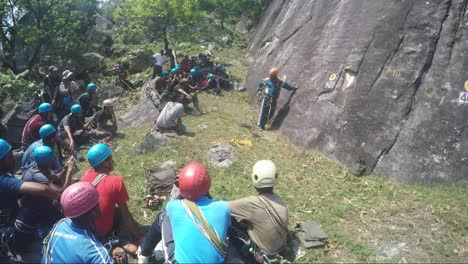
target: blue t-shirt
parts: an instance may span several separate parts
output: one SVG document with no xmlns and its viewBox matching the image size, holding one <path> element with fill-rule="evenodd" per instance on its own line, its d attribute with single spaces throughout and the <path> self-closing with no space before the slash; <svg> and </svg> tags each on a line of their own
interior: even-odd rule
<svg viewBox="0 0 468 264">
<path fill-rule="evenodd" d="M 80 228 L 74 224 L 70 219 L 65 219 L 59 223 L 54 233 L 49 242 L 47 254 L 50 254 L 51 263 L 111 263 L 113 262 L 107 251 L 104 247 L 91 232 Z M 41 259 L 41 263 L 45 263 L 46 259 L 46 255 L 44 254 Z"/>
<path fill-rule="evenodd" d="M 43 139 L 39 139 L 41 140 L 36 141 L 28 147 L 24 154 L 23 153 L 21 168 L 23 171 L 27 169 L 34 161 L 34 150 L 39 147 L 44 145 Z M 55 156 L 55 165 L 53 169 L 52 170 L 53 172 L 57 172 L 61 170 L 61 165 L 57 158 Z"/>
<path fill-rule="evenodd" d="M 17 203 L 18 196 L 18 192 L 20 188 L 23 183 L 23 181 L 16 178 L 10 175 L 6 174 L 0 174 L 0 211 L 8 213 L 15 213 L 18 208 L 18 201 Z"/>
<path fill-rule="evenodd" d="M 171 200 L 167 205 L 167 213 L 170 219 L 172 228 L 175 247 L 175 259 L 180 263 L 222 263 L 224 258 L 209 241 L 205 238 L 184 209 L 181 200 Z M 230 211 L 227 203 L 223 201 L 214 201 L 205 196 L 195 202 L 200 208 L 208 222 L 217 232 L 221 239 L 226 240 L 227 231 L 231 223 Z"/>
</svg>

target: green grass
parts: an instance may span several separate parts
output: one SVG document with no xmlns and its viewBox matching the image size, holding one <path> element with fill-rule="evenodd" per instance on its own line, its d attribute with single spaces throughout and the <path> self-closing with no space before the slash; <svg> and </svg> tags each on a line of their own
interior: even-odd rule
<svg viewBox="0 0 468 264">
<path fill-rule="evenodd" d="M 300 261 L 338 262 L 373 262 L 376 248 L 392 241 L 405 242 L 412 253 L 403 256 L 410 262 L 425 260 L 440 262 L 468 262 L 468 257 L 458 256 L 452 250 L 467 247 L 465 240 L 468 236 L 467 201 L 466 186 L 409 186 L 399 185 L 374 176 L 360 177 L 352 176 L 347 169 L 313 151 L 304 150 L 290 144 L 285 136 L 273 131 L 259 131 L 247 128 L 240 124 L 254 125 L 257 115 L 256 111 L 248 103 L 251 99 L 245 94 L 230 92 L 218 97 L 206 94 L 200 95 L 201 108 L 207 113 L 200 116 L 186 115 L 184 121 L 193 135 L 189 138 L 175 138 L 168 147 L 143 154 L 135 154 L 134 149 L 143 139 L 149 127 L 123 129 L 114 158 L 117 164 L 115 173 L 124 177 L 131 198 L 129 205 L 132 212 L 139 223 L 146 226 L 152 223 L 155 213 L 142 208 L 145 189 L 144 169 L 158 167 L 165 161 L 172 159 L 177 160 L 177 168 L 181 169 L 188 162 L 197 161 L 207 165 L 213 180 L 211 194 L 218 199 L 229 200 L 240 198 L 254 193 L 250 177 L 251 169 L 256 160 L 271 159 L 278 165 L 280 179 L 276 191 L 288 204 L 290 212 L 290 230 L 294 230 L 296 224 L 311 220 L 319 222 L 330 237 L 330 250 L 307 250 L 305 255 Z M 234 146 L 235 163 L 227 169 L 214 168 L 208 164 L 207 153 L 215 140 L 224 137 L 252 140 L 253 149 Z M 198 128 L 200 124 L 207 125 L 207 129 Z"/>
<path fill-rule="evenodd" d="M 322 229 L 330 236 L 328 249 L 306 249 L 305 254 L 298 262 L 375 262 L 375 251 L 380 247 L 393 241 L 407 243 L 402 253 L 408 262 L 468 262 L 468 258 L 463 252 L 468 250 L 468 225 L 467 186 L 406 186 L 390 182 L 383 178 L 373 176 L 355 177 L 344 167 L 312 150 L 304 150 L 288 143 L 287 137 L 274 131 L 259 131 L 255 129 L 258 111 L 250 106 L 250 97 L 244 93 L 227 92 L 218 97 L 206 94 L 200 94 L 200 105 L 205 114 L 198 116 L 186 115 L 182 121 L 187 124 L 190 137 L 175 138 L 168 147 L 138 155 L 133 151 L 144 137 L 150 126 L 122 129 L 116 141 L 118 146 L 114 153 L 116 164 L 115 174 L 123 176 L 130 196 L 129 206 L 136 220 L 142 225 L 150 225 L 156 213 L 143 208 L 146 185 L 144 173 L 146 169 L 159 167 L 162 163 L 170 159 L 176 160 L 178 171 L 189 161 L 198 161 L 208 166 L 212 180 L 212 188 L 210 192 L 216 199 L 233 200 L 255 193 L 250 177 L 252 165 L 259 159 L 272 159 L 279 169 L 279 183 L 275 190 L 286 202 L 289 208 L 289 228 L 293 232 L 296 225 L 310 220 L 320 222 Z M 234 145 L 235 162 L 231 167 L 223 169 L 211 167 L 207 160 L 207 153 L 217 139 L 226 137 L 252 140 L 252 149 Z M 227 67 L 236 80 L 243 80 L 247 67 L 244 46 L 234 44 L 227 47 L 216 47 L 214 51 L 215 60 L 224 63 L 234 60 L 241 62 L 241 67 Z M 117 113 L 121 114 L 139 98 L 137 93 L 125 93 L 126 98 L 120 101 Z M 188 54 L 203 51 L 197 46 L 182 48 L 177 52 Z M 150 68 L 141 77 L 150 77 Z M 78 175 L 87 167 L 82 163 Z M 235 43 L 243 42 L 241 38 L 235 37 Z M 207 129 L 199 128 L 202 123 Z M 252 129 L 247 128 L 245 124 L 251 125 Z M 157 50 L 158 44 L 151 47 Z"/>
</svg>

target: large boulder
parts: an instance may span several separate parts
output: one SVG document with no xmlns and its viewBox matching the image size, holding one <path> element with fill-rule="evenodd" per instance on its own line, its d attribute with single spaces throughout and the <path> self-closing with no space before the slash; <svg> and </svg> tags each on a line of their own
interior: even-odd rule
<svg viewBox="0 0 468 264">
<path fill-rule="evenodd" d="M 37 108 L 39 105 L 39 103 L 33 100 L 18 104 L 9 112 L 5 116 L 2 120 L 2 123 L 8 127 L 6 136 L 4 139 L 17 148 L 21 146 L 21 141 L 22 133 L 23 129 L 27 122 L 33 115 L 37 113 Z"/>
<path fill-rule="evenodd" d="M 80 62 L 80 68 L 82 68 L 84 70 L 90 70 L 95 69 L 101 66 L 104 59 L 104 55 L 103 57 L 101 54 L 93 52 L 89 53 L 82 54 L 79 60 Z"/>
<path fill-rule="evenodd" d="M 370 172 L 400 181 L 413 183 L 466 182 L 468 166 L 468 131 L 466 121 L 468 111 L 467 78 L 468 52 L 468 37 L 466 23 L 468 19 L 467 2 L 463 0 L 363 1 L 340 0 L 318 1 L 293 1 L 273 0 L 265 11 L 263 19 L 253 32 L 249 52 L 253 59 L 245 82 L 254 96 L 254 87 L 261 76 L 267 77 L 268 68 L 274 65 L 280 67 L 280 76 L 287 75 L 287 81 L 301 88 L 292 99 L 290 109 L 284 111 L 276 125 L 293 143 L 316 150 L 351 167 L 358 160 L 364 160 Z M 290 94 L 283 89 L 277 108 L 279 112 Z"/>
<path fill-rule="evenodd" d="M 140 99 L 138 105 L 135 106 L 127 110 L 119 119 L 119 125 L 122 127 L 132 127 L 139 126 L 151 123 L 155 121 L 159 114 L 161 107 L 161 103 L 160 98 L 154 88 L 154 80 L 149 80 L 145 83 L 144 83 L 140 91 Z"/>
<path fill-rule="evenodd" d="M 141 72 L 145 70 L 149 67 L 153 65 L 153 60 L 151 57 L 151 52 L 147 50 L 141 49 L 137 49 L 129 52 L 122 60 L 122 62 L 126 65 L 127 65 L 129 73 L 133 74 L 136 73 Z"/>
</svg>

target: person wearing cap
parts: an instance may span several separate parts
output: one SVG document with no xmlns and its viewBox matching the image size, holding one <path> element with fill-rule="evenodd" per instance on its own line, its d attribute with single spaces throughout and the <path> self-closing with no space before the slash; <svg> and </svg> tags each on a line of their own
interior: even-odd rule
<svg viewBox="0 0 468 264">
<path fill-rule="evenodd" d="M 53 104 L 51 105 L 55 105 L 55 100 L 57 93 L 61 80 L 60 75 L 56 66 L 52 65 L 48 67 L 48 74 L 45 76 L 43 81 L 45 94 L 44 95 L 44 102 L 47 102 Z"/>
<path fill-rule="evenodd" d="M 259 129 L 264 130 L 266 124 L 273 116 L 275 111 L 277 100 L 280 94 L 280 89 L 283 88 L 287 90 L 293 91 L 299 88 L 292 86 L 278 78 L 278 68 L 271 68 L 269 71 L 269 77 L 260 81 L 259 82 L 256 88 L 257 94 L 257 102 L 260 106 L 260 110 L 259 119 L 257 125 Z"/>
<path fill-rule="evenodd" d="M 169 79 L 169 72 L 165 70 L 163 70 L 160 74 L 160 76 L 156 77 L 155 81 L 154 82 L 154 90 L 157 91 L 158 94 L 161 95 L 166 91 L 168 85 Z"/>
<path fill-rule="evenodd" d="M 185 106 L 191 103 L 193 103 L 194 109 L 194 113 L 199 113 L 199 103 L 198 98 L 196 94 L 191 94 L 194 90 L 197 91 L 191 87 L 190 88 L 189 82 L 187 78 L 183 78 L 180 82 L 179 84 L 174 87 L 174 90 L 177 91 L 176 97 L 176 101 L 183 104 Z"/>
<path fill-rule="evenodd" d="M 96 226 L 96 220 L 100 217 L 101 213 L 99 207 L 100 194 L 90 183 L 82 182 L 71 184 L 63 193 L 60 200 L 65 218 L 56 223 L 49 235 L 44 241 L 43 253 L 41 263 L 114 263 L 105 247 L 99 241 L 95 236 Z"/>
<path fill-rule="evenodd" d="M 127 206 L 127 202 L 129 198 L 123 179 L 119 176 L 110 175 L 114 168 L 114 162 L 112 158 L 112 151 L 110 147 L 104 144 L 100 143 L 93 146 L 88 150 L 87 157 L 92 168 L 86 171 L 81 180 L 81 181 L 91 183 L 95 186 L 100 195 L 99 204 L 101 215 L 96 221 L 96 233 L 101 241 L 105 239 L 111 235 L 117 219 L 121 221 L 126 228 L 133 237 L 135 241 L 141 241 L 142 237 L 135 221 Z M 116 211 L 116 205 L 118 209 Z"/>
<path fill-rule="evenodd" d="M 42 103 L 38 109 L 38 114 L 34 115 L 28 120 L 23 129 L 21 142 L 24 148 L 25 149 L 34 142 L 40 139 L 39 131 L 42 126 L 46 124 L 51 120 L 53 113 L 53 108 L 52 104 L 48 103 Z"/>
<path fill-rule="evenodd" d="M 51 199 L 59 199 L 60 194 L 50 187 L 42 184 L 32 182 L 28 182 L 15 178 L 12 172 L 15 166 L 14 158 L 11 145 L 6 141 L 0 138 L 0 212 L 1 210 L 0 219 L 0 232 L 3 234 L 14 233 L 14 221 L 19 208 L 18 203 L 18 195 L 23 194 L 47 197 Z M 3 238 L 0 242 L 0 246 L 4 248 L 7 246 L 13 246 L 12 241 L 5 241 Z M 8 256 L 3 255 L 4 251 L 0 250 L 0 262 L 5 262 L 8 260 Z"/>
<path fill-rule="evenodd" d="M 231 215 L 241 222 L 233 222 L 233 230 L 241 236 L 247 232 L 250 243 L 250 247 L 254 249 L 254 256 L 261 256 L 264 254 L 267 256 L 272 256 L 277 254 L 282 250 L 286 243 L 288 236 L 288 209 L 286 204 L 281 197 L 274 193 L 272 189 L 276 186 L 278 179 L 278 173 L 275 164 L 269 160 L 261 160 L 255 163 L 252 172 L 252 179 L 253 185 L 257 191 L 257 195 L 243 198 L 229 202 L 229 206 Z"/>
<path fill-rule="evenodd" d="M 41 139 L 36 141 L 27 148 L 22 157 L 21 169 L 24 171 L 34 162 L 34 150 L 39 147 L 43 146 L 47 146 L 53 149 L 57 141 L 56 140 L 61 138 L 57 136 L 56 130 L 53 126 L 49 124 L 45 124 L 40 128 L 39 133 Z M 54 166 L 51 171 L 57 172 L 61 170 L 61 165 L 58 159 L 56 157 Z"/>
<path fill-rule="evenodd" d="M 111 99 L 107 99 L 103 101 L 103 109 L 99 111 L 89 120 L 85 126 L 91 126 L 96 127 L 90 133 L 94 138 L 98 139 L 102 139 L 106 142 L 112 139 L 117 133 L 118 128 L 116 119 L 113 107 L 114 103 Z"/>
<path fill-rule="evenodd" d="M 50 230 L 54 223 L 63 217 L 61 213 L 55 205 L 53 200 L 47 198 L 28 195 L 24 195 L 21 199 L 22 206 L 17 213 L 15 224 L 16 242 L 24 246 L 33 243 L 38 239 L 42 240 Z M 34 149 L 34 161 L 23 174 L 22 180 L 26 182 L 33 182 L 42 184 L 48 186 L 57 192 L 61 192 L 71 184 L 74 162 L 73 156 L 68 160 L 66 167 L 66 174 L 62 182 L 59 182 L 63 179 L 58 179 L 51 170 L 54 168 L 57 159 L 52 149 L 47 146 L 42 146 Z"/>
<path fill-rule="evenodd" d="M 59 87 L 59 94 L 60 102 L 58 102 L 58 106 L 59 105 L 61 110 L 67 112 L 69 111 L 70 107 L 74 104 L 78 103 L 77 98 L 77 93 L 78 93 L 80 89 L 78 84 L 74 81 L 73 80 L 73 74 L 74 73 L 69 70 L 65 70 L 62 74 L 62 81 Z"/>
<path fill-rule="evenodd" d="M 211 91 L 213 94 L 218 95 L 221 91 L 221 87 L 220 89 L 218 80 L 214 74 L 210 73 L 207 76 L 207 80 L 206 82 L 201 89 L 203 91 Z"/>
<path fill-rule="evenodd" d="M 227 231 L 231 223 L 231 218 L 228 204 L 223 201 L 218 201 L 210 198 L 209 191 L 211 184 L 211 179 L 205 166 L 199 163 L 193 162 L 186 165 L 178 175 L 178 186 L 182 199 L 175 199 L 168 202 L 166 209 L 172 227 L 172 231 L 175 248 L 174 253 L 175 260 L 179 263 L 223 263 L 225 257 L 227 252 Z M 201 224 L 202 220 L 206 224 Z"/>
<path fill-rule="evenodd" d="M 84 130 L 85 128 L 83 121 L 83 110 L 79 104 L 74 104 L 70 109 L 71 113 L 67 115 L 63 118 L 59 124 L 58 129 L 58 134 L 70 151 L 75 150 L 76 144 L 77 139 L 81 144 L 84 140 L 86 136 L 79 137 L 74 133 L 80 130 Z"/>
<path fill-rule="evenodd" d="M 167 61 L 167 56 L 165 56 L 165 52 L 164 49 L 161 49 L 159 53 L 154 54 L 152 57 L 153 58 L 155 63 L 154 66 L 153 70 L 152 79 L 153 79 L 160 75 L 162 71 L 163 67 L 163 66 Z"/>
<path fill-rule="evenodd" d="M 78 97 L 78 101 L 81 106 L 83 109 L 83 116 L 86 117 L 90 117 L 94 115 L 97 111 L 101 110 L 98 105 L 99 97 L 96 91 L 96 87 L 97 88 L 95 83 L 89 83 L 87 86 L 87 92 L 82 94 Z"/>
</svg>

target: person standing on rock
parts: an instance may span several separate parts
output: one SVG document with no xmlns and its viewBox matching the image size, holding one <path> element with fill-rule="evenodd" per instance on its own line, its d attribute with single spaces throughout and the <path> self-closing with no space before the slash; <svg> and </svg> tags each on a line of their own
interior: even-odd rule
<svg viewBox="0 0 468 264">
<path fill-rule="evenodd" d="M 152 56 L 155 62 L 153 70 L 152 79 L 153 79 L 160 75 L 162 71 L 163 67 L 163 66 L 167 61 L 167 56 L 165 56 L 165 52 L 164 49 L 161 49 L 159 53 L 157 53 Z"/>
<path fill-rule="evenodd" d="M 280 89 L 283 88 L 287 90 L 293 91 L 299 88 L 292 86 L 278 78 L 278 68 L 271 68 L 269 72 L 269 78 L 264 79 L 259 82 L 256 88 L 257 94 L 257 102 L 260 106 L 260 110 L 259 119 L 257 125 L 259 129 L 264 130 L 265 126 L 268 122 L 273 116 L 275 111 L 277 100 L 280 94 Z"/>
<path fill-rule="evenodd" d="M 288 236 L 288 209 L 284 201 L 272 191 L 278 180 L 278 174 L 275 164 L 269 160 L 261 160 L 255 163 L 252 172 L 252 178 L 253 184 L 258 194 L 244 198 L 229 202 L 230 211 L 232 216 L 241 221 L 240 222 L 234 221 L 231 230 L 233 237 L 242 238 L 243 243 L 233 243 L 236 247 L 245 249 L 254 248 L 253 255 L 243 252 L 252 257 L 251 263 L 256 258 L 261 260 L 264 254 L 267 257 L 272 257 L 280 252 L 286 244 Z M 232 241 L 242 241 L 240 239 Z"/>
</svg>

